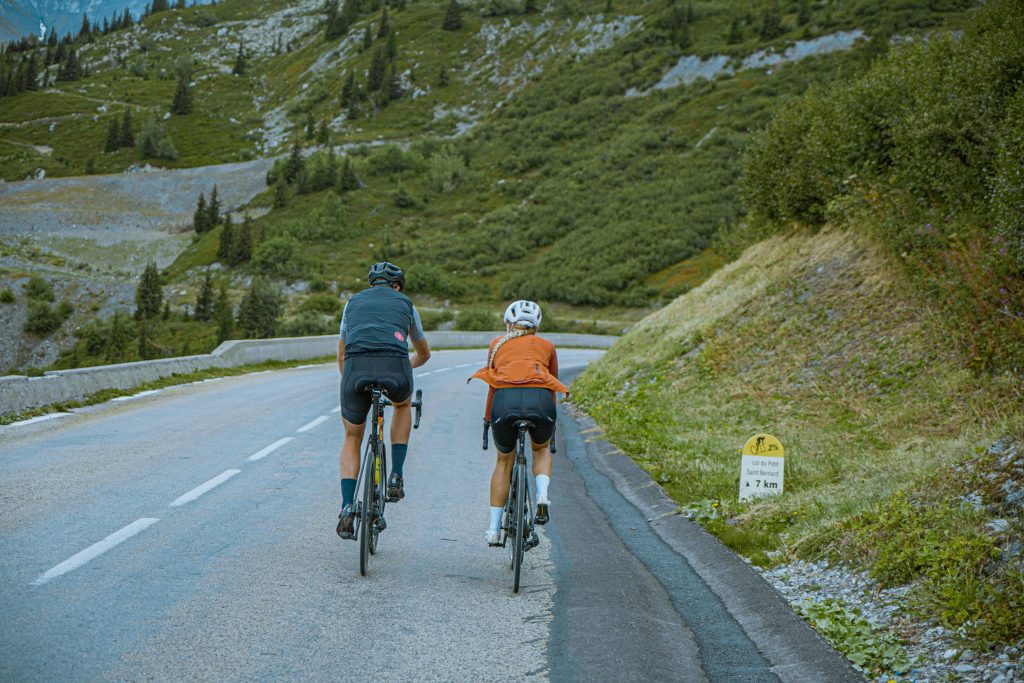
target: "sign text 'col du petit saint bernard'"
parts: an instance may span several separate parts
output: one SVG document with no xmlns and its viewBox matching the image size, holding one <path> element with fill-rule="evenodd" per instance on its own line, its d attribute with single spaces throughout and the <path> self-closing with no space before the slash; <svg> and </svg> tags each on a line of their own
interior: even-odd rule
<svg viewBox="0 0 1024 683">
<path fill-rule="evenodd" d="M 784 465 L 784 451 L 781 442 L 776 438 L 768 434 L 758 434 L 748 439 L 741 452 L 741 472 L 739 494 L 740 501 L 762 496 L 777 495 L 783 493 Z"/>
</svg>

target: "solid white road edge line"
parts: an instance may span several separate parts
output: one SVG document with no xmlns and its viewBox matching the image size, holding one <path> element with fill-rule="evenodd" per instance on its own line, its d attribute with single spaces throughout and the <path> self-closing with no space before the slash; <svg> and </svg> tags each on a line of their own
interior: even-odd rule
<svg viewBox="0 0 1024 683">
<path fill-rule="evenodd" d="M 59 412 L 57 413 L 51 413 L 23 420 L 11 423 L 7 425 L 8 427 L 21 426 L 35 423 L 49 420 L 73 414 L 68 412 Z"/>
<path fill-rule="evenodd" d="M 259 451 L 253 454 L 247 458 L 246 462 L 253 462 L 259 460 L 268 455 L 280 447 L 293 440 L 293 437 L 285 437 L 271 444 Z"/>
<path fill-rule="evenodd" d="M 193 501 L 214 488 L 240 473 L 241 470 L 235 469 L 230 469 L 187 492 L 170 503 L 169 507 L 178 507 Z"/>
<path fill-rule="evenodd" d="M 139 533 L 159 520 L 155 518 L 141 518 L 126 526 L 57 565 L 43 574 L 33 582 L 33 585 L 40 585 L 80 567 L 126 540 Z"/>
<path fill-rule="evenodd" d="M 327 416 L 320 416 L 307 424 L 297 429 L 297 432 L 302 433 L 310 430 L 318 426 L 330 418 Z"/>
</svg>

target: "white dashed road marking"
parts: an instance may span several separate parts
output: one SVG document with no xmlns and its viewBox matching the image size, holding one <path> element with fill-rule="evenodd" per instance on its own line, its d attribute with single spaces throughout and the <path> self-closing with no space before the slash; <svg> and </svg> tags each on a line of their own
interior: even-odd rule
<svg viewBox="0 0 1024 683">
<path fill-rule="evenodd" d="M 80 567 L 135 535 L 160 520 L 156 518 L 141 518 L 108 536 L 104 539 L 92 545 L 49 570 L 34 581 L 32 585 L 41 585 L 53 579 Z"/>
<path fill-rule="evenodd" d="M 299 428 L 296 432 L 302 433 L 313 429 L 329 419 L 329 416 L 320 416 L 307 424 Z"/>
<path fill-rule="evenodd" d="M 247 458 L 246 462 L 253 462 L 259 460 L 268 455 L 280 447 L 293 440 L 293 437 L 285 437 L 271 444 L 259 451 L 253 454 Z"/>
<path fill-rule="evenodd" d="M 341 407 L 339 406 L 337 407 L 336 407 L 330 412 L 334 413 L 338 413 L 341 411 Z"/>
<path fill-rule="evenodd" d="M 240 473 L 241 470 L 235 469 L 230 469 L 213 478 L 189 491 L 173 501 L 169 506 L 172 507 L 179 507 L 197 499 L 204 494 Z"/>
</svg>

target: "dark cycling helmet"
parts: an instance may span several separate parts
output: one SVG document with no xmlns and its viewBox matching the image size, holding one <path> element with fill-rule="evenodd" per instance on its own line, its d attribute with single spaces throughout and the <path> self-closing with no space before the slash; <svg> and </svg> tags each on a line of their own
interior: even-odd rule
<svg viewBox="0 0 1024 683">
<path fill-rule="evenodd" d="M 378 262 L 372 266 L 368 274 L 368 281 L 371 286 L 382 283 L 395 284 L 399 285 L 400 290 L 404 290 L 405 284 L 405 277 L 403 272 L 400 268 L 393 264 L 388 262 Z"/>
</svg>

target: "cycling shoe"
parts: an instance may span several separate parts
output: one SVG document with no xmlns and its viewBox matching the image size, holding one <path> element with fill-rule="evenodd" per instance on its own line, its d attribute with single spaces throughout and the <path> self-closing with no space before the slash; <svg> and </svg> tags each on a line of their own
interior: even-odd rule
<svg viewBox="0 0 1024 683">
<path fill-rule="evenodd" d="M 500 530 L 488 530 L 485 534 L 485 539 L 488 545 L 492 547 L 502 547 L 501 538 L 501 534 Z"/>
<path fill-rule="evenodd" d="M 545 503 L 538 503 L 535 518 L 535 523 L 538 525 L 545 525 L 550 519 L 550 515 L 549 504 Z"/>
<path fill-rule="evenodd" d="M 405 497 L 404 486 L 404 481 L 403 477 L 392 471 L 387 483 L 386 496 L 385 501 L 391 503 L 400 501 Z"/>
<path fill-rule="evenodd" d="M 354 535 L 354 515 L 351 505 L 345 505 L 342 509 L 339 515 L 339 520 L 336 531 L 339 537 L 343 539 L 352 539 Z"/>
</svg>

